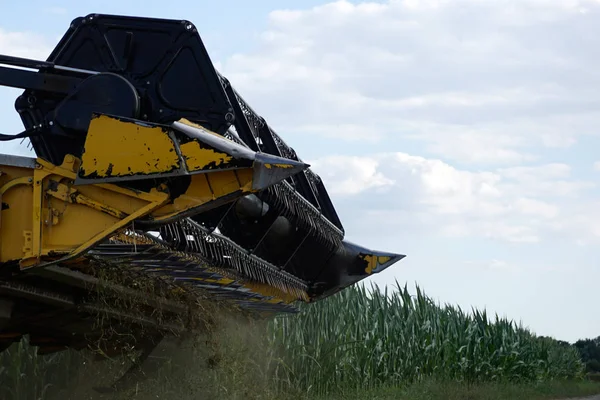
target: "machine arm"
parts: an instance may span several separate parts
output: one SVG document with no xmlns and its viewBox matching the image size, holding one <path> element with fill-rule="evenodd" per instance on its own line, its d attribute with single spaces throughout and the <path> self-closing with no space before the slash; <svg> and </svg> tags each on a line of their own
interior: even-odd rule
<svg viewBox="0 0 600 400">
<path fill-rule="evenodd" d="M 97 74 L 97 72 L 62 66 L 49 62 L 11 56 L 0 54 L 0 86 L 10 87 L 66 95 L 74 90 L 83 80 L 82 76 L 89 76 Z M 21 68 L 36 69 L 39 71 L 32 71 Z"/>
</svg>

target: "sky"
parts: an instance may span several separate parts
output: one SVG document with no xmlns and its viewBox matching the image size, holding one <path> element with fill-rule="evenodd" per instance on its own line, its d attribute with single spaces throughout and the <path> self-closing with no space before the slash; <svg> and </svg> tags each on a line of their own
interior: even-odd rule
<svg viewBox="0 0 600 400">
<path fill-rule="evenodd" d="M 15 2 L 0 0 L 0 53 L 45 59 L 74 18 L 95 12 L 191 20 L 196 25 L 215 66 L 324 181 L 344 225 L 347 239 L 368 247 L 408 255 L 404 260 L 365 282 L 380 285 L 420 287 L 437 302 L 458 305 L 468 311 L 472 306 L 513 319 L 536 333 L 570 341 L 600 335 L 599 295 L 600 191 L 600 115 L 600 0 L 395 0 L 371 2 L 345 1 L 180 1 L 170 4 L 158 0 L 104 1 L 101 6 L 85 7 L 84 2 L 69 0 Z M 18 133 L 23 129 L 13 106 L 18 90 L 0 88 L 0 133 Z M 24 143 L 0 143 L 1 153 L 32 155 Z"/>
</svg>

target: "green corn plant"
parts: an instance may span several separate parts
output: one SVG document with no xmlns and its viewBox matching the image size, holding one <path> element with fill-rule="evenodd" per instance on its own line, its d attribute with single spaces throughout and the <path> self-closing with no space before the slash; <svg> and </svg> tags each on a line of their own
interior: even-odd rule
<svg viewBox="0 0 600 400">
<path fill-rule="evenodd" d="M 393 293 L 373 287 L 371 291 L 360 285 L 351 287 L 321 302 L 304 306 L 298 316 L 276 318 L 270 324 L 271 345 L 278 350 L 285 368 L 278 368 L 273 372 L 278 381 L 302 390 L 320 395 L 354 387 L 362 389 L 393 385 L 404 385 L 430 378 L 463 382 L 470 384 L 481 382 L 534 382 L 552 379 L 571 379 L 581 377 L 584 370 L 579 356 L 572 348 L 561 346 L 555 340 L 537 337 L 529 331 L 509 320 L 496 316 L 493 320 L 483 311 L 476 310 L 466 313 L 458 307 L 437 305 L 417 287 L 415 297 L 406 288 L 398 285 Z"/>
</svg>

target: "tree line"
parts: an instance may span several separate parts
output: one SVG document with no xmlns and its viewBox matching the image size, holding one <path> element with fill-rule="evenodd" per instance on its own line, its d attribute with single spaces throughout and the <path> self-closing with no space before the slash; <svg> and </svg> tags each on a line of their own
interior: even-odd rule
<svg viewBox="0 0 600 400">
<path fill-rule="evenodd" d="M 582 361 L 586 364 L 587 371 L 593 373 L 600 373 L 600 336 L 593 339 L 581 339 L 575 342 L 573 345 L 579 352 L 581 356 Z"/>
</svg>

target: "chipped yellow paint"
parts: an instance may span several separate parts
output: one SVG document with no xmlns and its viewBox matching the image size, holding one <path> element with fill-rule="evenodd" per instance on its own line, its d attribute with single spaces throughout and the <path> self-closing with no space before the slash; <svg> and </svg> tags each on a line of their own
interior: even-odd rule
<svg viewBox="0 0 600 400">
<path fill-rule="evenodd" d="M 391 256 L 380 256 L 368 255 L 364 255 L 360 257 L 369 264 L 367 266 L 364 271 L 368 274 L 370 274 L 379 266 L 391 260 Z"/>
<path fill-rule="evenodd" d="M 25 207 L 12 207 L 1 211 L 0 216 L 0 260 L 7 260 L 16 259 L 24 254 L 31 252 L 31 228 L 33 215 L 31 208 Z M 3 172 L 0 178 L 0 203 L 6 204 L 11 206 L 14 204 L 31 204 L 33 196 L 32 184 L 33 180 L 32 175 L 32 169 L 21 167 L 6 166 L 2 165 Z M 28 231 L 27 235 L 24 233 Z"/>
<path fill-rule="evenodd" d="M 18 261 L 22 269 L 38 265 L 61 258 L 61 262 L 76 258 L 92 246 L 138 218 L 145 216 L 165 204 L 169 199 L 167 194 L 152 189 L 148 192 L 142 192 L 108 184 L 74 186 L 73 182 L 79 159 L 67 154 L 62 165 L 57 166 L 40 159 L 36 159 L 37 168 L 14 167 L 10 169 L 2 165 L 2 169 L 8 172 L 0 181 L 2 201 L 9 206 L 3 213 L 0 228 L 0 262 Z"/>
<path fill-rule="evenodd" d="M 367 274 L 371 274 L 373 269 L 376 267 L 376 261 L 374 256 L 370 255 L 365 255 L 360 257 L 367 262 L 367 268 L 366 266 L 365 271 Z"/>
<path fill-rule="evenodd" d="M 182 156 L 186 161 L 187 168 L 190 172 L 203 170 L 212 163 L 217 167 L 227 163 L 231 161 L 232 157 L 226 153 L 218 152 L 212 149 L 201 148 L 200 143 L 195 141 L 191 141 L 180 146 Z"/>
<path fill-rule="evenodd" d="M 273 163 L 267 163 L 263 165 L 268 169 L 275 168 L 292 168 L 295 167 L 291 164 Z"/>
<path fill-rule="evenodd" d="M 102 115 L 92 119 L 89 128 L 82 157 L 82 170 L 86 176 L 95 175 L 99 177 L 124 176 L 143 174 L 165 173 L 180 168 L 180 162 L 175 145 L 163 127 L 155 126 L 146 126 L 141 123 L 130 122 L 107 116 Z"/>
</svg>

